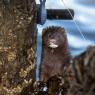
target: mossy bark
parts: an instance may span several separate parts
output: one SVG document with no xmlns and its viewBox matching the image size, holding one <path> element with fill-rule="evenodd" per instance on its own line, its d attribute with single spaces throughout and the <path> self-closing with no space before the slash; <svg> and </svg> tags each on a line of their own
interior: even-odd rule
<svg viewBox="0 0 95 95">
<path fill-rule="evenodd" d="M 36 41 L 37 30 L 36 25 L 36 5 L 34 0 L 0 0 L 0 95 L 19 95 L 25 87 L 26 87 L 32 83 L 35 79 L 35 59 Z"/>
</svg>

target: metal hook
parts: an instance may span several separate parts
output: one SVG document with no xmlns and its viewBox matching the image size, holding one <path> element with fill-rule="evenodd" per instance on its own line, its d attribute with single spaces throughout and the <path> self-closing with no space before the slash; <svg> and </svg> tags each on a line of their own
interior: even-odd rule
<svg viewBox="0 0 95 95">
<path fill-rule="evenodd" d="M 45 5 L 46 0 L 40 0 L 40 3 L 44 3 Z"/>
<path fill-rule="evenodd" d="M 47 17 L 47 12 L 45 8 L 45 4 L 46 0 L 40 0 L 40 3 L 38 11 L 38 17 L 37 17 L 39 24 L 43 25 L 46 21 Z"/>
</svg>

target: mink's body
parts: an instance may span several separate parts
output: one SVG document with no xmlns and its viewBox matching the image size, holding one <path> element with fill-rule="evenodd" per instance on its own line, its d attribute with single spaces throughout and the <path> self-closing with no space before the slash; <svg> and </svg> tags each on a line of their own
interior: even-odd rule
<svg viewBox="0 0 95 95">
<path fill-rule="evenodd" d="M 41 69 L 41 81 L 46 81 L 52 76 L 57 75 L 55 74 L 60 74 L 60 75 L 64 73 L 64 68 L 66 64 L 68 64 L 69 59 L 70 61 L 70 57 L 71 59 L 68 47 L 68 43 L 66 34 L 64 28 L 58 27 L 50 27 L 48 28 L 43 30 L 42 43 L 42 54 Z"/>
</svg>

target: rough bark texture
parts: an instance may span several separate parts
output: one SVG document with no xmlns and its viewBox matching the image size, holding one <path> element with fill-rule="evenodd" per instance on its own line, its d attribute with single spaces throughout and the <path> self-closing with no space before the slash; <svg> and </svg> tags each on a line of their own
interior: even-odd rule
<svg viewBox="0 0 95 95">
<path fill-rule="evenodd" d="M 0 0 L 0 95 L 20 95 L 20 94 L 24 88 L 31 84 L 35 79 L 34 80 L 35 68 L 35 57 L 36 39 L 36 31 L 37 33 L 36 24 L 36 5 L 34 0 Z M 27 94 L 26 94 L 24 95 L 29 95 Z"/>
</svg>

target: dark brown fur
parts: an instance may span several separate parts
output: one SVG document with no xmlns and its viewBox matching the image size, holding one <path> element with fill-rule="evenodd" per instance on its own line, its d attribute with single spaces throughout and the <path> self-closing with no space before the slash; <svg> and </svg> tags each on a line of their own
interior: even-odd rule
<svg viewBox="0 0 95 95">
<path fill-rule="evenodd" d="M 43 30 L 42 43 L 42 55 L 41 70 L 41 81 L 45 81 L 52 76 L 56 75 L 57 74 L 61 74 L 59 75 L 63 74 L 64 68 L 66 64 L 64 63 L 68 63 L 68 62 L 70 58 L 70 56 L 68 48 L 68 43 L 66 34 L 64 28 L 58 27 L 50 27 L 48 28 Z M 51 48 L 50 46 L 50 42 L 52 39 L 56 41 L 53 42 L 57 45 L 59 46 L 56 48 Z"/>
</svg>

